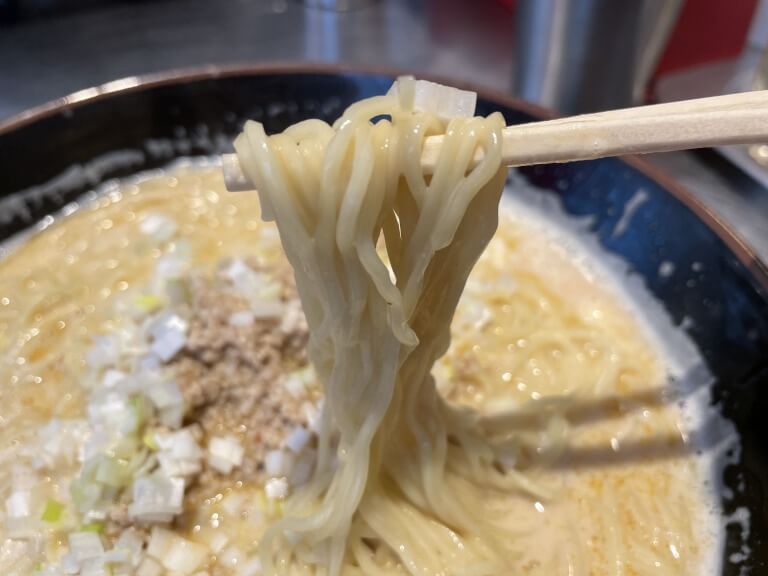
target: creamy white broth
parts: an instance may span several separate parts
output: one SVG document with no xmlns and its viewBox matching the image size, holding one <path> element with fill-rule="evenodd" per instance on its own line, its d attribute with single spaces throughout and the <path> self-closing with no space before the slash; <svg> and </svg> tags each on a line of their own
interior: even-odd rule
<svg viewBox="0 0 768 576">
<path fill-rule="evenodd" d="M 632 303 L 605 278 L 595 254 L 563 250 L 543 220 L 533 222 L 512 203 L 503 203 L 499 231 L 473 272 L 454 321 L 452 347 L 435 371 L 444 396 L 489 413 L 512 406 L 524 411 L 519 430 L 536 447 L 541 429 L 533 407 L 567 395 L 573 404 L 564 411 L 566 437 L 558 445 L 520 456 L 527 478 L 542 488 L 541 499 L 521 494 L 493 500 L 492 507 L 508 520 L 510 536 L 520 544 L 519 571 L 531 574 L 599 574 L 690 573 L 713 569 L 720 546 L 714 497 L 704 483 L 710 479 L 685 442 L 686 415 L 661 397 L 671 368 L 644 325 L 632 313 Z M 289 270 L 273 226 L 262 222 L 253 195 L 226 193 L 217 167 L 185 167 L 126 184 L 22 243 L 0 265 L 0 345 L 2 352 L 0 399 L 2 404 L 0 495 L 5 499 L 12 495 L 12 464 L 26 464 L 35 433 L 52 419 L 82 418 L 89 395 L 102 383 L 85 360 L 94 339 L 133 322 L 131 309 L 154 278 L 158 261 L 171 252 L 189 254 L 189 275 L 214 276 L 217 265 L 228 258 L 254 258 L 275 277 Z M 207 548 L 200 570 L 233 575 L 253 558 L 261 533 L 281 512 L 280 500 L 266 497 L 262 479 L 244 479 L 237 468 L 187 492 L 182 515 L 177 515 L 170 529 Z M 37 547 L 6 540 L 0 560 L 3 573 L 27 574 L 67 552 L 67 534 L 84 522 L 78 520 L 68 527 L 43 525 Z M 80 465 L 76 458 L 69 466 L 40 472 L 37 500 L 69 503 L 69 486 Z M 160 241 L 141 231 L 141 223 L 158 213 L 174 223 L 174 233 Z M 221 433 L 245 439 L 246 431 L 221 429 Z M 306 393 L 316 402 L 317 384 L 308 382 Z M 107 548 L 118 535 L 101 535 Z"/>
</svg>

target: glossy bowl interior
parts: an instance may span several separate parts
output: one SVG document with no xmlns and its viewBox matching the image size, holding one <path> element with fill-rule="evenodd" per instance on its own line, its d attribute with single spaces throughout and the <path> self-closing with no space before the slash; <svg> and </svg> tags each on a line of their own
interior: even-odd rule
<svg viewBox="0 0 768 576">
<path fill-rule="evenodd" d="M 726 515 L 743 506 L 751 511 L 750 533 L 744 535 L 738 525 L 729 526 L 724 559 L 748 546 L 749 558 L 742 564 L 723 562 L 723 574 L 768 574 L 768 327 L 768 271 L 738 239 L 686 191 L 637 160 L 606 160 L 534 167 L 521 170 L 532 183 L 560 194 L 567 213 L 591 218 L 591 227 L 605 248 L 621 257 L 662 303 L 676 323 L 682 323 L 701 350 L 716 379 L 712 393 L 722 413 L 737 426 L 743 443 L 738 463 L 727 468 L 724 480 L 734 497 L 722 500 Z M 139 81 L 124 81 L 78 94 L 0 124 L 0 240 L 26 229 L 105 180 L 164 165 L 178 156 L 205 155 L 230 149 L 231 141 L 247 117 L 262 121 L 270 132 L 311 116 L 333 121 L 350 102 L 387 91 L 393 75 L 314 67 L 281 67 L 210 69 Z M 501 111 L 509 124 L 531 121 L 541 113 L 508 97 L 479 91 L 479 114 Z M 640 189 L 646 195 L 622 233 L 614 233 L 626 206 Z M 673 274 L 658 274 L 663 262 L 673 264 Z"/>
</svg>

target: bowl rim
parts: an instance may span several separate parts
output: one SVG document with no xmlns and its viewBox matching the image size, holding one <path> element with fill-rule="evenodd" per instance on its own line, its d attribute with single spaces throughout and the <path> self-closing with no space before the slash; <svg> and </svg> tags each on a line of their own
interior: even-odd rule
<svg viewBox="0 0 768 576">
<path fill-rule="evenodd" d="M 549 119 L 559 117 L 551 110 L 523 100 L 502 91 L 476 85 L 469 82 L 400 67 L 341 63 L 282 61 L 264 63 L 214 64 L 127 77 L 77 91 L 23 111 L 0 121 L 0 137 L 46 118 L 60 114 L 64 111 L 80 107 L 121 94 L 150 90 L 158 87 L 221 78 L 278 74 L 300 75 L 311 74 L 341 75 L 348 74 L 397 77 L 403 75 L 412 75 L 476 92 L 480 98 L 520 111 L 539 119 Z M 755 279 L 762 290 L 768 293 L 768 262 L 763 262 L 756 253 L 721 216 L 666 172 L 636 155 L 626 155 L 618 158 L 665 189 L 686 206 L 720 238 Z"/>
</svg>

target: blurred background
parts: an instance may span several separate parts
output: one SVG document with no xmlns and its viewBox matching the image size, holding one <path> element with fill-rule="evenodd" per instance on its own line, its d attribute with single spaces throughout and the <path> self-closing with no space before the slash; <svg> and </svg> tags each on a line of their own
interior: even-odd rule
<svg viewBox="0 0 768 576">
<path fill-rule="evenodd" d="M 126 77 L 205 65 L 284 61 L 333 62 L 406 68 L 414 72 L 438 75 L 513 94 L 565 114 L 764 88 L 768 71 L 768 0 L 468 0 L 0 0 L 0 120 L 42 103 L 85 88 Z M 749 243 L 768 257 L 768 149 L 767 145 L 687 153 L 655 155 L 650 159 L 690 186 L 723 216 L 736 223 Z"/>
</svg>

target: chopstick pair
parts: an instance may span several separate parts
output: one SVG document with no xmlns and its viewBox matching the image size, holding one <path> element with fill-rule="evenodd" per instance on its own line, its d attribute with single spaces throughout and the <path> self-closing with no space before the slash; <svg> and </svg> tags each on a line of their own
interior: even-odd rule
<svg viewBox="0 0 768 576">
<path fill-rule="evenodd" d="M 641 154 L 733 144 L 768 143 L 768 90 L 764 90 L 630 108 L 511 126 L 504 128 L 502 154 L 504 164 L 510 167 L 565 162 L 631 154 Z M 222 158 L 226 188 L 231 191 L 242 191 L 255 189 L 243 173 L 236 155 L 226 153 Z M 438 158 L 443 136 L 432 136 L 425 139 L 421 160 L 425 173 L 432 173 Z M 477 163 L 482 157 L 482 151 L 478 150 L 475 159 Z"/>
</svg>

